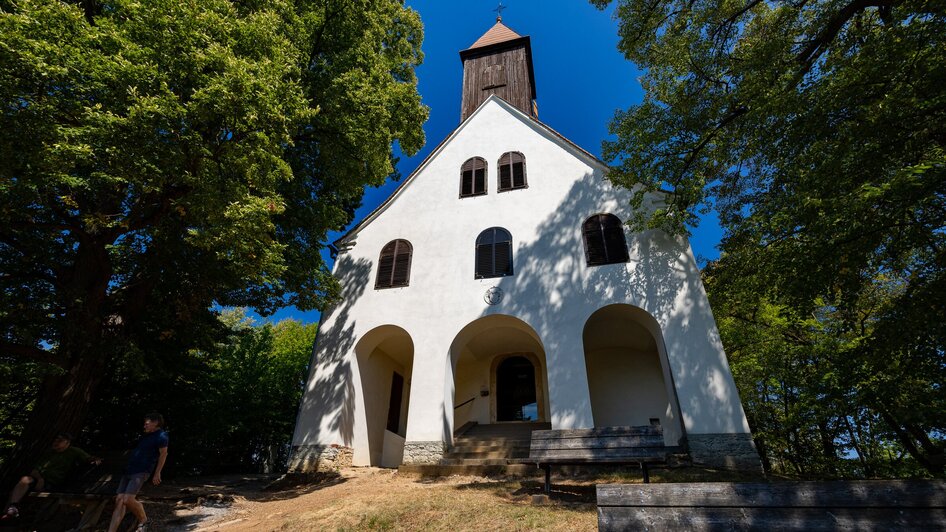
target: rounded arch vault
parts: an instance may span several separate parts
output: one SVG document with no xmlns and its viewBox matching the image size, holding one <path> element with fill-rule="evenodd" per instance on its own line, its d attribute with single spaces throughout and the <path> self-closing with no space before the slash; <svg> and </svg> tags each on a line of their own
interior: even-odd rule
<svg viewBox="0 0 946 532">
<path fill-rule="evenodd" d="M 587 320 L 583 329 L 583 345 L 594 427 L 660 425 L 664 432 L 665 442 L 676 446 L 683 434 L 677 401 L 665 348 L 659 325 L 653 317 L 640 308 L 625 304 L 614 304 L 597 309 Z"/>
<path fill-rule="evenodd" d="M 487 423 L 549 421 L 548 381 L 545 350 L 539 337 L 533 328 L 519 318 L 501 314 L 495 314 L 476 319 L 462 328 L 453 341 L 450 350 L 452 370 L 452 386 L 447 386 L 445 401 L 450 417 L 451 432 L 467 423 Z M 530 393 L 535 395 L 533 400 L 525 400 Z"/>
<path fill-rule="evenodd" d="M 406 431 L 414 353 L 414 345 L 409 332 L 395 325 L 383 325 L 370 330 L 361 337 L 355 348 L 360 383 L 361 415 L 356 415 L 356 423 L 353 464 L 387 467 L 397 467 L 402 462 L 404 442 Z"/>
</svg>

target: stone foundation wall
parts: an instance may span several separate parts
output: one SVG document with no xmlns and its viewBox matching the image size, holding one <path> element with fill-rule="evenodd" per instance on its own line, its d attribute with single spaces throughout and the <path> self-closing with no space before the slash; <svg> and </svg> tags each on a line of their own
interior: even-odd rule
<svg viewBox="0 0 946 532">
<path fill-rule="evenodd" d="M 405 442 L 402 464 L 436 464 L 442 459 L 447 450 L 445 443 L 441 441 L 415 442 Z"/>
<path fill-rule="evenodd" d="M 762 468 L 760 459 L 751 435 L 746 433 L 719 433 L 715 434 L 688 434 L 687 439 L 690 455 L 694 463 L 712 467 L 757 472 L 761 472 Z"/>
<path fill-rule="evenodd" d="M 325 446 L 313 445 L 293 446 L 288 466 L 289 473 L 310 473 L 320 471 L 332 471 L 344 467 L 352 466 L 353 448 L 336 445 Z"/>
</svg>

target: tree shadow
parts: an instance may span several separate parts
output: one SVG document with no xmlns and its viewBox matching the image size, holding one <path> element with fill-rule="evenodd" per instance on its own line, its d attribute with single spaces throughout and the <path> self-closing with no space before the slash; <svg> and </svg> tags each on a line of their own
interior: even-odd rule
<svg viewBox="0 0 946 532">
<path fill-rule="evenodd" d="M 630 192 L 612 186 L 598 171 L 587 173 L 573 183 L 562 202 L 537 225 L 534 239 L 519 242 L 514 251 L 514 275 L 494 280 L 505 296 L 498 304 L 485 307 L 481 315 L 506 314 L 522 319 L 538 333 L 546 351 L 549 385 L 552 393 L 553 427 L 592 426 L 581 329 L 594 311 L 611 304 L 627 304 L 641 308 L 659 323 L 658 339 L 668 354 L 674 389 L 681 393 L 678 398 L 686 426 L 706 432 L 745 431 L 742 411 L 701 281 L 699 269 L 685 238 L 671 236 L 659 230 L 639 232 L 625 231 L 630 257 L 630 262 L 588 267 L 581 232 L 582 223 L 593 214 L 610 213 L 625 221 L 631 218 Z M 569 394 L 568 387 L 585 391 Z"/>
<path fill-rule="evenodd" d="M 351 446 L 354 438 L 355 392 L 351 365 L 353 358 L 348 356 L 353 350 L 356 337 L 354 333 L 355 321 L 351 316 L 351 310 L 369 284 L 371 263 L 366 259 L 353 260 L 347 253 L 339 256 L 336 268 L 342 288 L 341 298 L 338 304 L 324 312 L 322 316 L 304 393 L 297 420 L 293 442 L 296 446 L 301 442 L 334 444 L 333 436 L 338 435 L 344 445 Z M 322 329 L 321 324 L 328 323 L 331 317 L 332 326 Z M 327 438 L 321 437 L 324 432 Z"/>
</svg>

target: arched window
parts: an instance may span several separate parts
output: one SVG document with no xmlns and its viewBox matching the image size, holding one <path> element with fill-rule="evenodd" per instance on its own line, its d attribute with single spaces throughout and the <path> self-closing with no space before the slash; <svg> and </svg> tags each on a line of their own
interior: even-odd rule
<svg viewBox="0 0 946 532">
<path fill-rule="evenodd" d="M 409 286 L 409 281 L 412 251 L 412 246 L 407 240 L 399 239 L 390 242 L 382 249 L 379 260 L 378 272 L 375 289 Z"/>
<path fill-rule="evenodd" d="M 585 248 L 586 261 L 589 266 L 629 262 L 629 256 L 622 223 L 616 216 L 609 214 L 598 214 L 587 219 L 582 226 L 582 231 Z"/>
<path fill-rule="evenodd" d="M 509 232 L 502 228 L 496 227 L 483 231 L 476 240 L 476 250 L 475 279 L 508 276 L 513 274 L 512 240 Z"/>
<path fill-rule="evenodd" d="M 467 160 L 461 167 L 461 183 L 460 198 L 486 194 L 487 167 L 486 162 L 483 158 L 478 157 L 474 157 Z"/>
<path fill-rule="evenodd" d="M 518 152 L 507 152 L 501 156 L 498 163 L 499 173 L 499 192 L 523 188 L 527 187 L 525 163 L 525 159 L 522 153 Z"/>
</svg>

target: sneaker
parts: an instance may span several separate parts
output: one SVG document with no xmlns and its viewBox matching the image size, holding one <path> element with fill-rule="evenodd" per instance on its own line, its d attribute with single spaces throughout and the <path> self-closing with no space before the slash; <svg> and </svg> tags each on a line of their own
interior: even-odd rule
<svg viewBox="0 0 946 532">
<path fill-rule="evenodd" d="M 147 526 L 151 523 L 149 521 L 145 521 L 138 524 L 136 528 L 135 527 L 134 532 L 146 532 L 149 527 Z"/>
<path fill-rule="evenodd" d="M 9 506 L 2 516 L 0 516 L 0 521 L 11 521 L 19 517 L 19 512 L 17 506 Z"/>
</svg>

